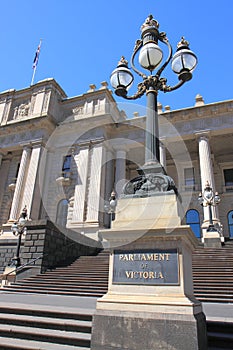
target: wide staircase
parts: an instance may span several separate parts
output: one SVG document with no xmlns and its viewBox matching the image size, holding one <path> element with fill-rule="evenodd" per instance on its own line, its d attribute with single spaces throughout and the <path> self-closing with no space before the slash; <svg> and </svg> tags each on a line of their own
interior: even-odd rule
<svg viewBox="0 0 233 350">
<path fill-rule="evenodd" d="M 205 248 L 201 247 L 198 249 L 196 249 L 193 255 L 193 271 L 194 293 L 197 299 L 203 302 L 232 303 L 233 303 L 233 241 L 227 241 L 223 247 L 218 249 L 214 248 Z"/>
<path fill-rule="evenodd" d="M 35 293 L 48 294 L 71 295 L 81 296 L 100 297 L 107 292 L 108 282 L 109 258 L 109 253 L 104 251 L 103 251 L 96 256 L 83 256 L 79 258 L 69 266 L 57 268 L 46 272 L 46 273 L 30 277 L 16 282 L 9 286 L 5 286 L 4 289 L 13 292 Z"/>
<path fill-rule="evenodd" d="M 25 310 L 14 310 L 0 307 L 0 349 L 72 349 L 72 347 L 79 349 L 90 349 L 91 319 L 91 314 L 84 320 L 82 315 L 78 315 L 76 320 L 71 314 L 66 317 L 64 323 L 62 320 L 65 315 L 58 314 L 51 312 L 49 315 L 35 310 L 33 314 L 25 314 Z M 9 286 L 4 287 L 4 292 L 14 292 L 41 295 L 52 295 L 86 297 L 99 297 L 107 292 L 109 262 L 109 253 L 104 251 L 95 256 L 85 256 L 78 258 L 72 265 L 62 268 L 58 268 L 54 270 L 16 282 Z M 227 303 L 233 303 L 233 242 L 228 242 L 220 249 L 198 247 L 193 255 L 193 267 L 194 289 L 195 296 L 202 302 L 221 303 L 224 305 Z M 233 349 L 233 324 L 229 322 L 213 320 L 207 322 L 209 350 Z M 17 345 L 10 347 L 5 346 L 7 339 L 11 339 L 12 333 L 17 340 Z M 27 341 L 33 341 L 33 345 L 28 345 L 28 347 L 19 347 L 18 339 L 23 342 Z M 79 328 L 79 322 L 84 326 L 74 332 L 76 325 L 71 323 L 74 321 Z M 41 344 L 45 344 L 50 342 L 52 347 L 41 347 Z M 57 331 L 61 332 L 64 336 L 53 334 Z M 7 322 L 11 323 L 11 328 L 7 327 Z M 41 343 L 36 347 L 36 343 L 39 339 Z M 57 326 L 55 321 L 58 321 L 59 326 Z M 69 335 L 65 341 L 66 334 Z M 74 339 L 76 334 L 78 339 Z"/>
</svg>

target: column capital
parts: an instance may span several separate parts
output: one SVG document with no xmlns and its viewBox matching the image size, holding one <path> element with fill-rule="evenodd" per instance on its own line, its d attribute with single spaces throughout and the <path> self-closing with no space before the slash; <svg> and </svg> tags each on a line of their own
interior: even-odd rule
<svg viewBox="0 0 233 350">
<path fill-rule="evenodd" d="M 31 149 L 31 143 L 29 142 L 27 143 L 23 143 L 19 145 L 23 148 L 21 149 Z"/>
<path fill-rule="evenodd" d="M 44 143 L 42 138 L 32 141 L 31 142 L 31 147 L 34 148 L 43 146 L 43 142 Z"/>
<path fill-rule="evenodd" d="M 126 152 L 128 151 L 128 145 L 122 144 L 115 144 L 117 143 L 113 144 L 112 142 L 112 147 L 115 152 L 121 151 Z"/>
<path fill-rule="evenodd" d="M 163 148 L 166 148 L 166 144 L 167 138 L 164 137 L 164 138 L 159 139 L 159 146 Z"/>
<path fill-rule="evenodd" d="M 211 136 L 211 131 L 209 130 L 202 130 L 204 131 L 199 131 L 195 133 L 196 138 L 199 142 L 199 140 L 203 140 L 203 139 L 207 141 L 210 140 Z"/>
</svg>

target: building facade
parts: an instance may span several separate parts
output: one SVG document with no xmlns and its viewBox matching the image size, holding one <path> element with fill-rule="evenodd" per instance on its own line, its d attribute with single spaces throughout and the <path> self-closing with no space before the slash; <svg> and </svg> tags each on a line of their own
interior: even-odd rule
<svg viewBox="0 0 233 350">
<path fill-rule="evenodd" d="M 106 82 L 102 82 L 100 88 L 90 85 L 90 89 L 82 95 L 69 98 L 55 80 L 47 79 L 21 91 L 10 90 L 0 93 L 0 222 L 2 233 L 0 239 L 12 238 L 11 226 L 18 218 L 22 209 L 26 204 L 29 220 L 49 219 L 60 227 L 66 227 L 98 241 L 98 229 L 110 226 L 110 216 L 106 209 L 113 188 L 119 197 L 126 182 L 137 176 L 137 168 L 144 163 L 145 117 L 135 112 L 133 118 L 127 117 L 127 113 L 119 109 Z M 221 235 L 233 239 L 233 100 L 206 104 L 201 96 L 197 95 L 192 107 L 172 111 L 168 106 L 164 108 L 158 103 L 160 130 L 160 162 L 175 182 L 183 204 L 182 222 L 190 224 L 197 237 L 201 239 L 203 230 L 207 229 L 209 222 L 209 213 L 207 209 L 200 206 L 197 199 L 208 181 L 213 189 L 219 193 L 221 201 L 218 207 L 213 207 L 213 220 Z"/>
</svg>

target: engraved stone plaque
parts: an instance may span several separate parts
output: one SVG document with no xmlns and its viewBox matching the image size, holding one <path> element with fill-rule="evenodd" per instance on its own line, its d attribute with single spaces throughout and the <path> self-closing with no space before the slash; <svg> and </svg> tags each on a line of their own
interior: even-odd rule
<svg viewBox="0 0 233 350">
<path fill-rule="evenodd" d="M 149 285 L 179 285 L 179 274 L 178 253 L 177 249 L 168 249 L 164 250 L 158 249 L 152 249 L 150 250 L 133 250 L 129 251 L 119 250 L 114 250 L 113 277 L 113 283 L 126 284 Z"/>
</svg>

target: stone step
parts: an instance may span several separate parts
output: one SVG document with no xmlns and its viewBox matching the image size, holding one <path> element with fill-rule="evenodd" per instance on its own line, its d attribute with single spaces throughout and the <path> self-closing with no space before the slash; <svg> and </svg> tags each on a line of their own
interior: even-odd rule
<svg viewBox="0 0 233 350">
<path fill-rule="evenodd" d="M 63 331 L 51 329 L 42 329 L 31 327 L 8 325 L 0 324 L 0 337 L 6 337 L 18 339 L 24 339 L 38 341 L 44 341 L 58 344 L 62 344 L 66 345 L 66 344 L 86 347 L 90 347 L 91 335 L 92 334 L 77 332 Z"/>
<path fill-rule="evenodd" d="M 217 291 L 214 289 L 210 289 L 207 287 L 205 288 L 195 288 L 195 295 L 199 294 L 206 295 L 214 295 L 223 296 L 227 298 L 227 297 L 232 298 L 233 298 L 233 295 L 229 293 L 226 293 L 226 291 L 220 289 Z"/>
<path fill-rule="evenodd" d="M 87 350 L 91 348 L 89 347 L 71 346 L 64 344 L 59 344 L 37 341 L 10 338 L 6 337 L 1 337 L 0 335 L 0 349 L 5 350 Z"/>
<path fill-rule="evenodd" d="M 108 270 L 100 272 L 101 273 L 91 272 L 90 271 L 90 270 L 86 272 L 76 272 L 72 273 L 68 270 L 65 270 L 64 274 L 68 277 L 70 276 L 70 277 L 74 276 L 73 277 L 77 276 L 78 277 L 90 277 L 88 276 L 95 278 L 105 277 L 108 272 Z M 53 272 L 46 272 L 46 276 L 56 276 L 56 275 L 60 276 L 62 274 L 55 271 Z"/>
<path fill-rule="evenodd" d="M 208 276 L 210 275 L 223 276 L 227 275 L 225 276 L 232 277 L 233 275 L 232 269 L 231 271 L 228 271 L 223 268 L 222 271 L 220 270 L 211 271 L 207 269 L 203 269 L 199 271 L 195 271 L 194 269 L 193 274 L 193 276 L 200 275 L 204 275 Z"/>
<path fill-rule="evenodd" d="M 19 288 L 15 287 L 5 287 L 4 289 L 11 292 L 18 293 L 20 292 L 25 293 L 45 294 L 64 295 L 82 296 L 91 297 L 99 297 L 104 296 L 102 295 L 106 293 L 106 291 L 100 292 L 86 292 L 77 290 L 73 291 L 67 290 L 69 291 L 60 290 L 59 288 L 56 290 L 47 290 L 44 288 L 36 288 L 34 289 L 30 287 L 30 288 L 23 287 Z"/>
<path fill-rule="evenodd" d="M 0 314 L 12 314 L 34 316 L 50 318 L 79 320 L 91 322 L 94 308 L 90 309 L 77 307 L 75 303 L 73 308 L 71 306 L 64 308 L 63 304 L 66 305 L 65 302 L 66 301 L 70 302 L 70 300 L 62 297 L 52 297 L 48 298 L 49 302 L 49 308 L 47 303 L 43 303 L 48 299 L 43 296 L 41 304 L 34 303 L 36 302 L 34 301 L 39 299 L 39 297 L 28 295 L 18 295 L 14 297 L 10 294 L 4 294 L 0 300 L 2 299 L 5 301 L 0 301 Z M 81 301 L 81 305 L 85 302 L 86 298 L 81 298 L 76 302 Z M 51 300 L 56 300 L 56 305 L 51 304 Z M 71 301 L 73 305 L 75 299 L 72 297 Z M 21 301 L 16 303 L 16 299 L 17 300 Z M 94 297 L 94 305 L 96 299 Z M 5 302 L 9 299 L 9 303 Z M 89 305 L 89 299 L 88 302 Z"/>
<path fill-rule="evenodd" d="M 208 350 L 221 350 L 225 349 L 232 350 L 233 348 L 233 323 L 229 322 L 213 321 L 208 321 L 207 324 L 208 344 Z"/>
<path fill-rule="evenodd" d="M 50 277 L 46 276 L 46 278 L 43 278 L 43 276 L 38 276 L 36 277 L 22 280 L 24 284 L 31 283 L 35 281 L 39 283 L 47 283 L 51 282 L 67 284 L 67 285 L 71 285 L 74 283 L 78 283 L 81 285 L 89 285 L 90 283 L 90 279 L 85 278 L 85 279 L 76 278 L 72 278 L 58 277 Z M 96 279 L 97 280 L 91 280 L 94 286 L 95 285 L 104 285 L 105 287 L 107 279 L 103 281 L 104 280 L 100 280 Z M 22 283 L 22 282 L 18 281 L 17 283 Z"/>
<path fill-rule="evenodd" d="M 60 286 L 63 287 L 63 290 L 68 290 L 77 289 L 85 291 L 89 291 L 92 290 L 97 291 L 101 291 L 106 290 L 105 286 L 91 285 L 86 285 L 88 284 L 83 285 L 75 283 L 71 284 L 67 284 L 62 282 L 58 284 L 60 289 Z M 59 287 L 54 283 L 49 283 L 42 281 L 40 283 L 36 281 L 32 283 L 23 282 L 13 283 L 12 282 L 11 287 L 28 287 L 28 285 L 31 287 L 35 288 L 39 287 L 43 288 L 45 287 L 49 289 L 56 289 Z"/>
<path fill-rule="evenodd" d="M 87 321 L 74 319 L 64 318 L 60 318 L 46 317 L 35 315 L 30 315 L 10 313 L 0 313 L 0 324 L 8 324 L 18 326 L 26 326 L 39 328 L 52 329 L 66 331 L 72 331 L 84 333 L 91 333 L 92 321 Z"/>
</svg>

